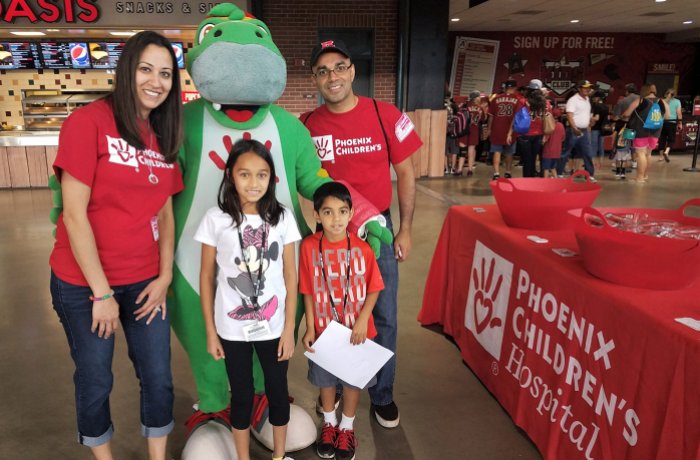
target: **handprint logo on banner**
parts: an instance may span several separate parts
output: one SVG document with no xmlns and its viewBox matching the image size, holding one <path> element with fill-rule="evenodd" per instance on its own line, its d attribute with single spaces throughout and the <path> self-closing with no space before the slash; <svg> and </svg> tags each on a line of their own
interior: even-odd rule
<svg viewBox="0 0 700 460">
<path fill-rule="evenodd" d="M 483 348 L 497 360 L 500 359 L 512 280 L 513 263 L 501 257 L 479 241 L 476 241 L 473 263 L 469 273 L 470 283 L 465 315 L 465 325 L 474 335 Z"/>
</svg>

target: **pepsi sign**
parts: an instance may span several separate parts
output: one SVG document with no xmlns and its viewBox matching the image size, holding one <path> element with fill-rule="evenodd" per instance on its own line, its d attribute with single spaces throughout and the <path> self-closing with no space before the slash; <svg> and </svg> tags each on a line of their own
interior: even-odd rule
<svg viewBox="0 0 700 460">
<path fill-rule="evenodd" d="M 72 67 L 76 69 L 90 69 L 90 58 L 89 49 L 86 42 L 71 42 L 69 44 L 69 48 L 71 63 Z"/>
<path fill-rule="evenodd" d="M 180 69 L 184 69 L 185 67 L 183 44 L 178 42 L 171 42 L 172 46 L 176 59 L 177 63 L 177 67 Z"/>
</svg>

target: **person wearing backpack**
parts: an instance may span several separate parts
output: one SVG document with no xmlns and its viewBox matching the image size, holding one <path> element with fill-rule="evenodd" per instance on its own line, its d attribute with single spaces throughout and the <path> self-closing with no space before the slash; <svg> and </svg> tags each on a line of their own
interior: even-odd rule
<svg viewBox="0 0 700 460">
<path fill-rule="evenodd" d="M 664 119 L 668 118 L 669 110 L 666 101 L 657 97 L 655 84 L 644 84 L 640 91 L 640 98 L 632 103 L 624 113 L 622 117 L 630 117 L 626 128 L 634 130 L 636 134 L 633 143 L 637 158 L 637 175 L 633 181 L 637 183 L 645 183 L 648 179 L 648 171 L 651 158 L 651 151 L 657 147 L 663 124 Z"/>
<path fill-rule="evenodd" d="M 460 119 L 460 123 L 464 123 L 459 139 L 459 160 L 454 175 L 458 176 L 462 176 L 466 158 L 467 164 L 467 171 L 466 173 L 467 177 L 473 176 L 476 153 L 476 146 L 480 141 L 479 124 L 483 116 L 483 110 L 481 109 L 480 102 L 481 93 L 478 91 L 472 91 L 469 95 L 469 100 L 460 107 L 460 114 L 464 117 Z"/>
<path fill-rule="evenodd" d="M 539 177 L 536 167 L 537 157 L 541 155 L 543 143 L 543 135 L 550 134 L 554 130 L 545 133 L 543 120 L 547 117 L 551 117 L 551 107 L 549 103 L 545 98 L 543 91 L 543 85 L 540 79 L 533 79 L 529 83 L 525 90 L 527 117 L 529 122 L 527 130 L 523 133 L 519 133 L 516 140 L 516 149 L 523 167 L 523 177 Z M 514 120 L 513 131 L 517 133 L 516 124 L 516 120 Z"/>
<path fill-rule="evenodd" d="M 454 173 L 454 157 L 455 159 L 459 151 L 458 140 L 456 136 L 456 126 L 457 119 L 455 115 L 458 111 L 458 106 L 451 98 L 445 101 L 445 105 L 447 113 L 446 135 L 445 154 L 445 158 L 444 175 L 448 175 Z"/>
<path fill-rule="evenodd" d="M 467 147 L 466 146 L 466 139 L 469 129 L 469 112 L 463 103 L 457 107 L 452 116 L 452 122 L 448 136 L 454 139 L 456 148 L 451 157 L 450 162 L 452 175 L 457 176 L 461 176 L 465 160 Z"/>
</svg>

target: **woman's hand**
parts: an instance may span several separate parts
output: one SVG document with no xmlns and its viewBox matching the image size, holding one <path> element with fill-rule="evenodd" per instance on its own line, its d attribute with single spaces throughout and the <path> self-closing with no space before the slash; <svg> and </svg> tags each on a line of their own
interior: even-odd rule
<svg viewBox="0 0 700 460">
<path fill-rule="evenodd" d="M 134 312 L 137 321 L 148 316 L 146 323 L 148 326 L 160 312 L 164 321 L 167 311 L 166 300 L 167 290 L 171 280 L 160 275 L 159 277 L 150 282 L 138 296 L 135 303 L 139 304 L 146 298 L 146 302 Z"/>
<path fill-rule="evenodd" d="M 99 338 L 109 339 L 119 327 L 119 305 L 113 296 L 107 299 L 93 302 L 92 315 L 93 320 L 91 327 L 91 332 L 97 332 Z"/>
<path fill-rule="evenodd" d="M 219 338 L 215 335 L 211 334 L 207 334 L 207 350 L 210 355 L 217 361 L 225 357 L 224 351 Z"/>
<path fill-rule="evenodd" d="M 288 330 L 285 328 L 283 331 L 279 341 L 278 350 L 278 361 L 282 361 L 289 360 L 293 355 L 295 346 L 294 341 L 294 332 L 292 327 Z"/>
<path fill-rule="evenodd" d="M 307 328 L 307 330 L 304 336 L 303 335 L 302 343 L 306 351 L 307 351 L 312 353 L 316 351 L 312 348 L 312 345 L 315 341 L 315 330 L 312 328 Z"/>
</svg>

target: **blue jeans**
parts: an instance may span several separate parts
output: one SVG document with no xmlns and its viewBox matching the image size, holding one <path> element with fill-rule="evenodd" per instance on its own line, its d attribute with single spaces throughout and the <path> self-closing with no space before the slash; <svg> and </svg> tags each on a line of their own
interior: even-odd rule
<svg viewBox="0 0 700 460">
<path fill-rule="evenodd" d="M 91 332 L 93 302 L 88 297 L 93 294 L 88 286 L 79 286 L 62 281 L 52 273 L 50 286 L 53 306 L 64 328 L 75 367 L 74 377 L 78 432 L 78 439 L 81 444 L 92 447 L 100 446 L 110 440 L 114 431 L 110 415 L 109 396 L 113 385 L 112 362 L 115 340 L 114 334 L 109 339 L 99 338 L 96 332 Z M 174 427 L 172 411 L 174 398 L 170 364 L 170 328 L 168 319 L 163 320 L 160 315 L 156 316 L 150 325 L 146 325 L 147 317 L 135 322 L 133 313 L 144 303 L 136 304 L 135 299 L 152 279 L 123 286 L 113 286 L 114 296 L 120 307 L 120 321 L 127 341 L 129 357 L 133 363 L 141 388 L 141 430 L 144 437 L 160 437 L 168 435 Z"/>
<path fill-rule="evenodd" d="M 370 401 L 375 405 L 382 406 L 393 402 L 393 385 L 395 380 L 397 339 L 397 303 L 398 281 L 398 261 L 395 259 L 393 245 L 382 244 L 378 264 L 385 288 L 380 293 L 373 311 L 373 317 L 377 333 L 373 341 L 395 352 L 392 357 L 377 374 L 377 384 L 369 388 Z M 386 212 L 387 228 L 393 232 L 391 216 Z"/>
<path fill-rule="evenodd" d="M 574 148 L 584 161 L 584 169 L 593 177 L 595 172 L 592 160 L 592 153 L 590 137 L 590 131 L 587 129 L 581 129 L 582 134 L 580 136 L 576 136 L 572 128 L 567 128 L 565 144 L 557 170 L 558 175 L 563 174 L 566 164 Z"/>
<path fill-rule="evenodd" d="M 603 157 L 605 152 L 604 151 L 604 137 L 600 130 L 591 130 L 591 140 L 592 156 Z"/>
</svg>

